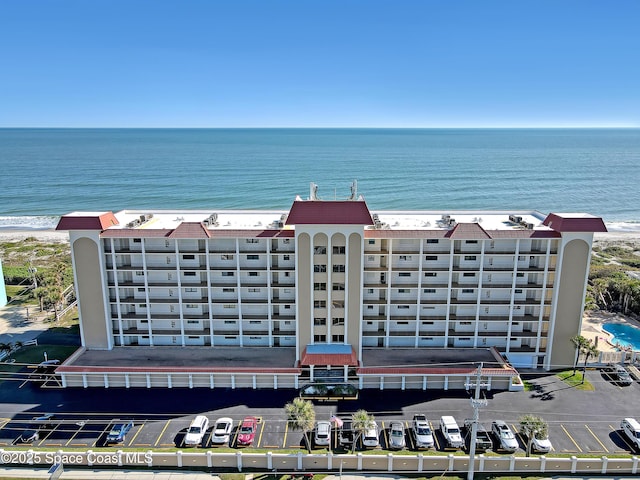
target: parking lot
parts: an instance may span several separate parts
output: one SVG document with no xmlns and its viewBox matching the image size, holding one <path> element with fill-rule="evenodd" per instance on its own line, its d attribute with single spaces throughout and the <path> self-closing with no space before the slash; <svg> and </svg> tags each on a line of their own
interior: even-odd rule
<svg viewBox="0 0 640 480">
<path fill-rule="evenodd" d="M 259 396 L 252 390 L 219 391 L 199 390 L 164 390 L 152 407 L 150 403 L 161 390 L 133 389 L 43 390 L 33 386 L 30 395 L 41 400 L 15 412 L 0 419 L 0 447 L 22 444 L 20 438 L 34 416 L 50 413 L 55 414 L 47 427 L 39 430 L 39 438 L 27 444 L 34 447 L 79 448 L 102 448 L 108 446 L 105 438 L 117 420 L 133 421 L 134 425 L 118 447 L 159 449 L 164 448 L 184 448 L 184 438 L 190 423 L 197 414 L 205 414 L 211 423 L 199 448 L 215 449 L 220 447 L 211 443 L 212 428 L 217 418 L 230 416 L 233 420 L 230 443 L 224 447 L 239 448 L 236 441 L 239 427 L 244 417 L 250 415 L 258 418 L 257 430 L 251 447 L 272 450 L 305 448 L 303 434 L 288 427 L 284 413 L 284 403 L 297 395 L 296 391 L 261 391 Z M 580 391 L 567 386 L 552 375 L 537 375 L 529 380 L 537 389 L 529 392 L 488 392 L 488 406 L 480 410 L 480 422 L 490 431 L 492 420 L 503 419 L 516 434 L 522 452 L 526 447 L 526 438 L 520 436 L 518 419 L 524 412 L 542 416 L 549 423 L 549 436 L 553 446 L 551 454 L 631 454 L 633 447 L 620 429 L 620 420 L 627 416 L 640 418 L 640 412 L 636 406 L 640 391 L 640 385 L 620 386 L 607 377 L 606 372 L 588 371 L 588 380 L 597 388 L 594 392 Z M 358 401 L 316 404 L 316 420 L 328 420 L 333 415 L 346 419 L 359 407 L 374 414 L 380 430 L 378 450 L 387 450 L 390 421 L 402 420 L 406 428 L 405 441 L 407 450 L 415 450 L 410 421 L 414 413 L 426 413 L 434 435 L 436 453 L 447 451 L 438 423 L 441 415 L 453 415 L 460 426 L 472 414 L 468 392 L 459 392 L 365 390 Z M 337 452 L 344 451 L 337 443 L 337 428 L 333 428 L 330 448 Z M 90 404 L 96 412 L 78 413 L 77 403 Z M 127 405 L 127 413 L 113 412 L 113 405 Z M 171 412 L 171 405 L 179 405 L 182 412 Z M 494 437 L 494 451 L 500 453 Z"/>
</svg>

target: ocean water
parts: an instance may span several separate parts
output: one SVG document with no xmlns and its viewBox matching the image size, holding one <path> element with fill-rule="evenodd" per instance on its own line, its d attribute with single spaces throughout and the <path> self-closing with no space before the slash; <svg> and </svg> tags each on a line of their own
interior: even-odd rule
<svg viewBox="0 0 640 480">
<path fill-rule="evenodd" d="M 318 194 L 322 199 L 347 198 L 353 179 L 371 209 L 403 210 L 420 209 L 538 210 L 542 212 L 587 212 L 603 217 L 611 230 L 640 230 L 640 129 L 0 129 L 0 228 L 49 228 L 55 225 L 59 215 L 77 210 L 96 211 L 131 209 L 288 209 L 296 196 L 308 197 L 310 181 L 319 184 Z"/>
</svg>

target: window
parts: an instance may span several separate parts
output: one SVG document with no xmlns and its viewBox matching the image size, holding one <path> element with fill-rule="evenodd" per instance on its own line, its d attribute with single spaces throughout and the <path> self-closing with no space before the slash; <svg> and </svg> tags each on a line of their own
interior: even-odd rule
<svg viewBox="0 0 640 480">
<path fill-rule="evenodd" d="M 373 294 L 374 293 L 374 289 L 367 289 L 367 293 L 369 294 Z"/>
<path fill-rule="evenodd" d="M 248 291 L 250 293 L 258 293 L 262 290 L 259 288 L 249 288 Z"/>
<path fill-rule="evenodd" d="M 184 289 L 185 291 L 185 292 L 189 293 L 193 293 L 198 291 L 198 289 L 196 288 L 189 287 Z"/>
<path fill-rule="evenodd" d="M 344 335 L 342 334 L 338 334 L 340 335 L 332 335 L 332 341 L 335 342 L 344 342 Z"/>
<path fill-rule="evenodd" d="M 136 271 L 136 276 L 144 276 L 144 272 L 142 271 Z"/>
<path fill-rule="evenodd" d="M 406 289 L 400 288 L 402 289 L 398 289 L 398 292 L 403 294 L 407 294 L 412 292 L 411 291 L 410 289 Z"/>
<path fill-rule="evenodd" d="M 399 277 L 410 277 L 411 275 L 411 273 L 409 272 L 401 272 L 397 275 L 399 275 Z"/>
<path fill-rule="evenodd" d="M 144 287 L 141 287 L 137 288 L 137 291 L 140 292 L 144 292 L 145 290 L 145 288 Z"/>
<path fill-rule="evenodd" d="M 333 308 L 344 308 L 345 304 L 346 303 L 342 300 L 333 300 L 332 303 Z"/>
<path fill-rule="evenodd" d="M 369 239 L 368 242 L 369 245 L 375 245 L 375 240 L 373 239 Z"/>
<path fill-rule="evenodd" d="M 473 294 L 475 290 L 473 289 L 462 289 L 461 293 L 462 292 L 464 294 Z"/>
<path fill-rule="evenodd" d="M 251 255 L 247 255 L 247 260 L 259 260 L 259 255 L 253 254 L 249 254 Z"/>
<path fill-rule="evenodd" d="M 183 254 L 182 257 L 185 260 L 193 260 L 195 259 L 195 255 L 191 254 Z"/>
<path fill-rule="evenodd" d="M 326 308 L 326 301 L 324 300 L 315 300 L 314 303 L 314 308 Z"/>
<path fill-rule="evenodd" d="M 423 293 L 436 293 L 436 290 L 431 288 L 425 288 L 427 289 L 423 289 Z"/>
<path fill-rule="evenodd" d="M 248 275 L 250 277 L 257 277 L 259 276 L 259 272 L 249 272 Z"/>
<path fill-rule="evenodd" d="M 345 272 L 345 265 L 339 264 L 335 265 L 333 265 L 333 272 Z"/>
<path fill-rule="evenodd" d="M 316 246 L 318 247 L 314 247 L 314 254 L 318 255 L 322 255 L 326 254 L 326 247 L 324 246 Z"/>
<path fill-rule="evenodd" d="M 149 321 L 145 319 L 146 320 L 140 320 L 140 323 L 149 323 Z"/>
<path fill-rule="evenodd" d="M 314 335 L 314 342 L 326 342 L 326 335 Z"/>
<path fill-rule="evenodd" d="M 345 284 L 343 283 L 334 283 L 332 287 L 333 290 L 336 291 L 344 291 L 345 289 Z"/>
<path fill-rule="evenodd" d="M 134 238 L 133 241 L 133 243 L 141 243 L 141 239 L 139 238 Z"/>
<path fill-rule="evenodd" d="M 290 255 L 284 255 L 283 258 L 284 261 L 289 261 L 290 259 Z"/>
<path fill-rule="evenodd" d="M 370 262 L 374 262 L 375 260 L 375 256 L 371 255 L 370 255 L 367 257 L 367 261 Z"/>
<path fill-rule="evenodd" d="M 519 256 L 518 257 L 518 261 L 524 261 L 526 260 L 526 256 L 522 255 L 521 255 Z"/>
<path fill-rule="evenodd" d="M 468 244 L 477 244 L 478 242 L 478 240 L 466 240 L 465 243 Z"/>
<path fill-rule="evenodd" d="M 141 308 L 146 308 L 146 304 L 139 304 L 138 307 Z"/>
<path fill-rule="evenodd" d="M 458 323 L 461 325 L 472 325 L 472 322 L 468 321 L 463 321 Z"/>
<path fill-rule="evenodd" d="M 344 318 L 340 317 L 336 317 L 332 318 L 332 325 L 337 326 L 345 325 L 344 324 Z"/>
<path fill-rule="evenodd" d="M 332 249 L 333 254 L 345 254 L 345 246 L 333 246 Z"/>
<path fill-rule="evenodd" d="M 288 277 L 290 276 L 290 272 L 284 272 L 284 277 Z"/>
<path fill-rule="evenodd" d="M 407 305 L 400 305 L 396 308 L 401 309 L 409 309 L 409 306 Z"/>
<path fill-rule="evenodd" d="M 463 275 L 463 277 L 475 277 L 476 275 L 476 273 L 474 272 L 464 272 Z"/>
<path fill-rule="evenodd" d="M 290 239 L 283 239 L 282 242 L 284 244 L 288 244 L 290 243 Z"/>
<path fill-rule="evenodd" d="M 374 308 L 374 306 L 372 305 L 367 305 L 367 309 L 369 310 L 373 310 Z"/>
<path fill-rule="evenodd" d="M 259 243 L 259 239 L 251 238 L 247 238 L 249 239 L 245 239 L 245 243 L 250 244 L 255 244 Z"/>
<path fill-rule="evenodd" d="M 250 336 L 249 339 L 252 340 L 260 340 L 263 338 L 260 336 Z"/>
<path fill-rule="evenodd" d="M 194 309 L 198 308 L 198 305 L 194 304 L 186 304 L 186 308 L 189 309 Z"/>
<path fill-rule="evenodd" d="M 196 272 L 184 272 L 184 276 L 196 276 Z"/>
<path fill-rule="evenodd" d="M 396 325 L 407 325 L 410 323 L 407 321 L 398 321 L 397 320 Z"/>
<path fill-rule="evenodd" d="M 165 240 L 165 247 L 169 247 L 170 246 L 170 242 L 169 240 Z"/>
<path fill-rule="evenodd" d="M 314 290 L 317 291 L 326 291 L 326 283 L 314 283 Z"/>
<path fill-rule="evenodd" d="M 521 289 L 515 289 L 515 293 L 518 294 L 522 294 L 523 290 Z"/>
<path fill-rule="evenodd" d="M 524 277 L 524 272 L 517 272 L 516 275 L 518 277 Z"/>
<path fill-rule="evenodd" d="M 432 321 L 422 321 L 422 325 L 432 325 L 435 323 Z"/>
<path fill-rule="evenodd" d="M 474 255 L 466 255 L 464 258 L 465 261 L 474 261 L 478 258 Z"/>
<path fill-rule="evenodd" d="M 318 264 L 316 265 L 314 265 L 314 272 L 317 273 L 326 272 L 326 265 L 322 265 Z"/>
<path fill-rule="evenodd" d="M 235 309 L 236 307 L 236 305 L 234 304 L 224 304 L 223 307 L 225 309 Z"/>
<path fill-rule="evenodd" d="M 436 255 L 428 255 L 426 256 L 425 257 L 425 261 L 436 261 L 438 260 L 438 256 Z"/>
<path fill-rule="evenodd" d="M 258 320 L 253 320 L 249 321 L 249 324 L 261 324 L 262 322 Z"/>
<path fill-rule="evenodd" d="M 439 239 L 427 239 L 426 242 L 428 244 L 435 244 L 439 243 Z"/>
<path fill-rule="evenodd" d="M 400 261 L 410 261 L 412 260 L 412 256 L 410 255 L 400 255 L 399 258 Z"/>
<path fill-rule="evenodd" d="M 224 271 L 221 273 L 223 277 L 233 277 L 235 274 L 235 272 Z"/>
<path fill-rule="evenodd" d="M 424 275 L 426 277 L 436 277 L 437 275 L 437 273 L 435 272 L 425 272 Z"/>
<path fill-rule="evenodd" d="M 291 289 L 287 288 L 283 289 L 283 292 L 286 293 L 291 293 L 292 291 Z"/>
<path fill-rule="evenodd" d="M 285 305 L 284 304 L 284 309 L 290 309 L 291 307 L 291 305 L 287 305 L 289 304 Z"/>
<path fill-rule="evenodd" d="M 232 254 L 225 254 L 221 255 L 221 260 L 234 260 L 234 255 Z"/>
<path fill-rule="evenodd" d="M 314 318 L 314 325 L 317 326 L 322 326 L 326 325 L 326 318 Z"/>
<path fill-rule="evenodd" d="M 235 292 L 235 288 L 223 288 L 223 292 L 226 293 L 231 293 Z"/>
<path fill-rule="evenodd" d="M 235 336 L 226 336 L 223 338 L 230 340 L 235 340 L 238 338 Z"/>
</svg>

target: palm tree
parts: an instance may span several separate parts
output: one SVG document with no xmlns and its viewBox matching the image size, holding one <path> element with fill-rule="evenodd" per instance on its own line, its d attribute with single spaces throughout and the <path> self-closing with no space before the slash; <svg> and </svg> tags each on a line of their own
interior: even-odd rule
<svg viewBox="0 0 640 480">
<path fill-rule="evenodd" d="M 293 401 L 285 405 L 285 410 L 287 417 L 288 427 L 294 430 L 300 430 L 303 432 L 305 443 L 310 454 L 311 452 L 311 442 L 308 433 L 313 430 L 315 423 L 315 412 L 313 403 L 309 400 L 298 397 L 293 399 Z"/>
<path fill-rule="evenodd" d="M 373 428 L 375 421 L 375 417 L 371 415 L 364 409 L 360 409 L 352 414 L 352 427 L 356 434 L 353 444 L 353 449 L 354 453 L 358 441 L 363 435 L 366 430 Z"/>
<path fill-rule="evenodd" d="M 530 456 L 531 446 L 534 436 L 541 439 L 548 437 L 548 424 L 540 417 L 530 414 L 526 414 L 519 419 L 521 432 L 525 434 L 527 438 L 527 446 L 526 453 L 527 457 Z"/>
<path fill-rule="evenodd" d="M 570 340 L 576 349 L 576 354 L 573 371 L 573 375 L 575 375 L 578 361 L 580 353 L 585 356 L 583 368 L 582 383 L 584 383 L 584 378 L 586 371 L 586 367 L 589 357 L 598 355 L 599 351 L 593 342 L 589 339 L 581 335 L 576 335 L 570 339 Z"/>
</svg>

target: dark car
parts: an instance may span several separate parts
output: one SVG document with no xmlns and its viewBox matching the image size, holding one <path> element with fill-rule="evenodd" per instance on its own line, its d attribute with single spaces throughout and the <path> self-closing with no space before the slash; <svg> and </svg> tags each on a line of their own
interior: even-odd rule
<svg viewBox="0 0 640 480">
<path fill-rule="evenodd" d="M 133 427 L 133 422 L 129 421 L 130 422 L 115 423 L 107 436 L 106 443 L 109 444 L 117 443 L 121 443 L 125 441 L 126 435 Z"/>
<path fill-rule="evenodd" d="M 40 439 L 40 431 L 46 429 L 51 428 L 51 419 L 53 418 L 53 414 L 46 414 L 38 417 L 33 417 L 29 425 L 21 434 L 17 441 L 20 443 L 32 443 Z"/>
</svg>

